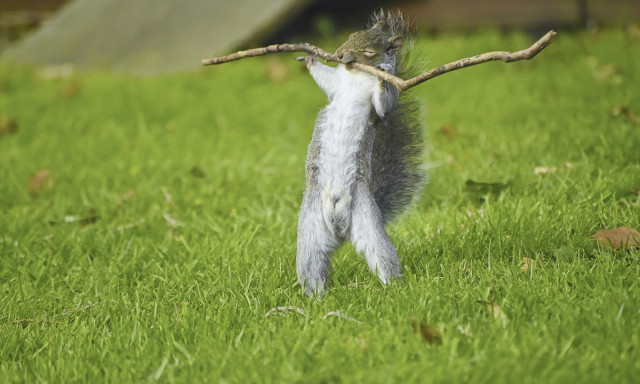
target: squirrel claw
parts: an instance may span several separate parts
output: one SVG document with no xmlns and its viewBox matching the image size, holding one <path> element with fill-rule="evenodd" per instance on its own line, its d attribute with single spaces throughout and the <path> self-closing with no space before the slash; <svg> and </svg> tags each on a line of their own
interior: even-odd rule
<svg viewBox="0 0 640 384">
<path fill-rule="evenodd" d="M 306 63 L 306 65 L 308 69 L 314 64 L 317 62 L 317 55 L 315 54 L 307 54 L 304 59 Z"/>
</svg>

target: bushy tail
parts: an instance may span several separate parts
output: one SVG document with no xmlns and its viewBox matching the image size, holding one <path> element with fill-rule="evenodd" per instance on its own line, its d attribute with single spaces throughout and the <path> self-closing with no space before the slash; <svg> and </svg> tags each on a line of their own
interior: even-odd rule
<svg viewBox="0 0 640 384">
<path fill-rule="evenodd" d="M 424 141 L 420 122 L 417 102 L 401 95 L 398 106 L 391 111 L 376 123 L 376 137 L 373 150 L 372 161 L 372 188 L 376 202 L 380 209 L 385 223 L 389 222 L 398 213 L 402 211 L 413 198 L 425 181 L 425 174 L 423 166 Z"/>
<path fill-rule="evenodd" d="M 384 223 L 389 222 L 393 217 L 404 209 L 417 193 L 426 180 L 423 164 L 423 155 L 425 148 L 419 106 L 418 102 L 401 92 L 398 104 L 381 119 L 376 122 L 376 139 L 374 144 L 372 160 L 372 188 L 375 199 L 382 213 Z M 401 77 L 410 77 L 417 68 L 408 65 L 408 56 L 411 50 L 413 40 L 410 35 L 408 23 L 404 19 L 401 13 L 397 11 L 385 12 L 381 10 L 372 16 L 372 23 L 376 23 L 382 19 L 386 19 L 392 35 L 402 35 L 406 39 L 402 50 L 398 53 L 396 73 Z"/>
</svg>

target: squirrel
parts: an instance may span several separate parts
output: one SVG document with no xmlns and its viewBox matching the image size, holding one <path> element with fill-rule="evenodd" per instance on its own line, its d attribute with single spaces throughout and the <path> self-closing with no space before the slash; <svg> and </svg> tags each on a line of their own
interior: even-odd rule
<svg viewBox="0 0 640 384">
<path fill-rule="evenodd" d="M 322 295 L 327 288 L 331 253 L 345 240 L 350 241 L 358 253 L 364 256 L 371 271 L 385 284 L 400 276 L 400 265 L 396 251 L 385 230 L 385 225 L 410 202 L 425 180 L 422 170 L 423 139 L 415 101 L 406 98 L 392 85 L 366 73 L 350 68 L 350 63 L 358 62 L 374 66 L 394 75 L 406 74 L 406 56 L 402 49 L 408 36 L 408 26 L 400 12 L 381 11 L 373 13 L 368 29 L 352 33 L 336 52 L 340 62 L 336 68 L 319 63 L 316 55 L 307 55 L 305 59 L 308 71 L 317 84 L 328 95 L 328 104 L 319 112 L 308 149 L 305 167 L 306 183 L 298 219 L 296 261 L 298 280 L 307 296 Z"/>
</svg>

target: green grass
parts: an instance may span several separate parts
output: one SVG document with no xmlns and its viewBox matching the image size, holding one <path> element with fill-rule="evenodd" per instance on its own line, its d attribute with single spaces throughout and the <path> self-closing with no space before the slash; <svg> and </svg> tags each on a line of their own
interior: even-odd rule
<svg viewBox="0 0 640 384">
<path fill-rule="evenodd" d="M 590 35 L 564 33 L 534 61 L 509 64 L 490 63 L 444 75 L 409 91 L 424 102 L 429 142 L 430 181 L 415 206 L 388 229 L 403 263 L 403 279 L 384 288 L 349 245 L 334 254 L 331 289 L 321 301 L 304 298 L 295 278 L 296 219 L 303 188 L 304 157 L 317 111 L 326 100 L 302 67 L 283 54 L 275 64 L 263 58 L 249 59 L 191 74 L 143 79 L 96 73 L 60 80 L 42 80 L 34 70 L 4 64 L 0 73 L 0 117 L 17 121 L 18 133 L 0 137 L 0 382 L 469 382 L 634 382 L 640 374 L 640 252 L 601 250 L 590 236 L 601 228 L 640 227 L 640 125 L 631 118 L 640 113 L 640 41 L 617 29 Z M 417 46 L 433 66 L 484 51 L 523 48 L 531 42 L 524 36 L 484 32 L 472 35 L 420 39 Z M 56 187 L 33 198 L 27 193 L 27 181 L 42 167 L 49 170 Z M 412 331 L 412 316 L 442 332 L 443 345 L 428 344 Z M 299 306 L 307 315 L 264 316 L 275 306 Z M 502 326 L 479 300 L 497 302 L 509 321 Z M 289 71 L 285 82 L 269 81 L 268 66 L 283 64 Z M 536 260 L 537 269 L 521 272 L 522 257 Z M 611 116 L 612 108 L 627 106 L 633 115 Z M 556 167 L 554 174 L 534 175 L 536 166 Z M 364 324 L 324 315 L 337 310 Z M 440 133 L 445 123 L 455 127 L 455 138 Z M 469 180 L 496 185 L 465 186 Z"/>
</svg>

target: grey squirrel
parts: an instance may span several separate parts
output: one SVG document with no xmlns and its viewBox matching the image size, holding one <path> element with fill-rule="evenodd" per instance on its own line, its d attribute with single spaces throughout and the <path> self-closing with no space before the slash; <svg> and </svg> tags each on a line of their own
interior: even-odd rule
<svg viewBox="0 0 640 384">
<path fill-rule="evenodd" d="M 385 284 L 400 274 L 400 265 L 396 251 L 386 232 L 384 227 L 412 198 L 424 181 L 421 165 L 423 146 L 422 135 L 415 102 L 400 96 L 397 89 L 373 76 L 350 68 L 349 64 L 355 61 L 375 66 L 392 74 L 402 76 L 405 65 L 402 49 L 407 37 L 408 27 L 400 12 L 375 12 L 369 28 L 353 33 L 336 52 L 341 62 L 337 67 L 330 67 L 318 62 L 315 55 L 308 55 L 305 59 L 309 72 L 317 84 L 328 95 L 328 104 L 319 112 L 306 158 L 306 184 L 298 220 L 296 267 L 299 281 L 307 296 L 322 295 L 327 288 L 331 253 L 347 239 L 366 260 L 370 269 Z"/>
</svg>

